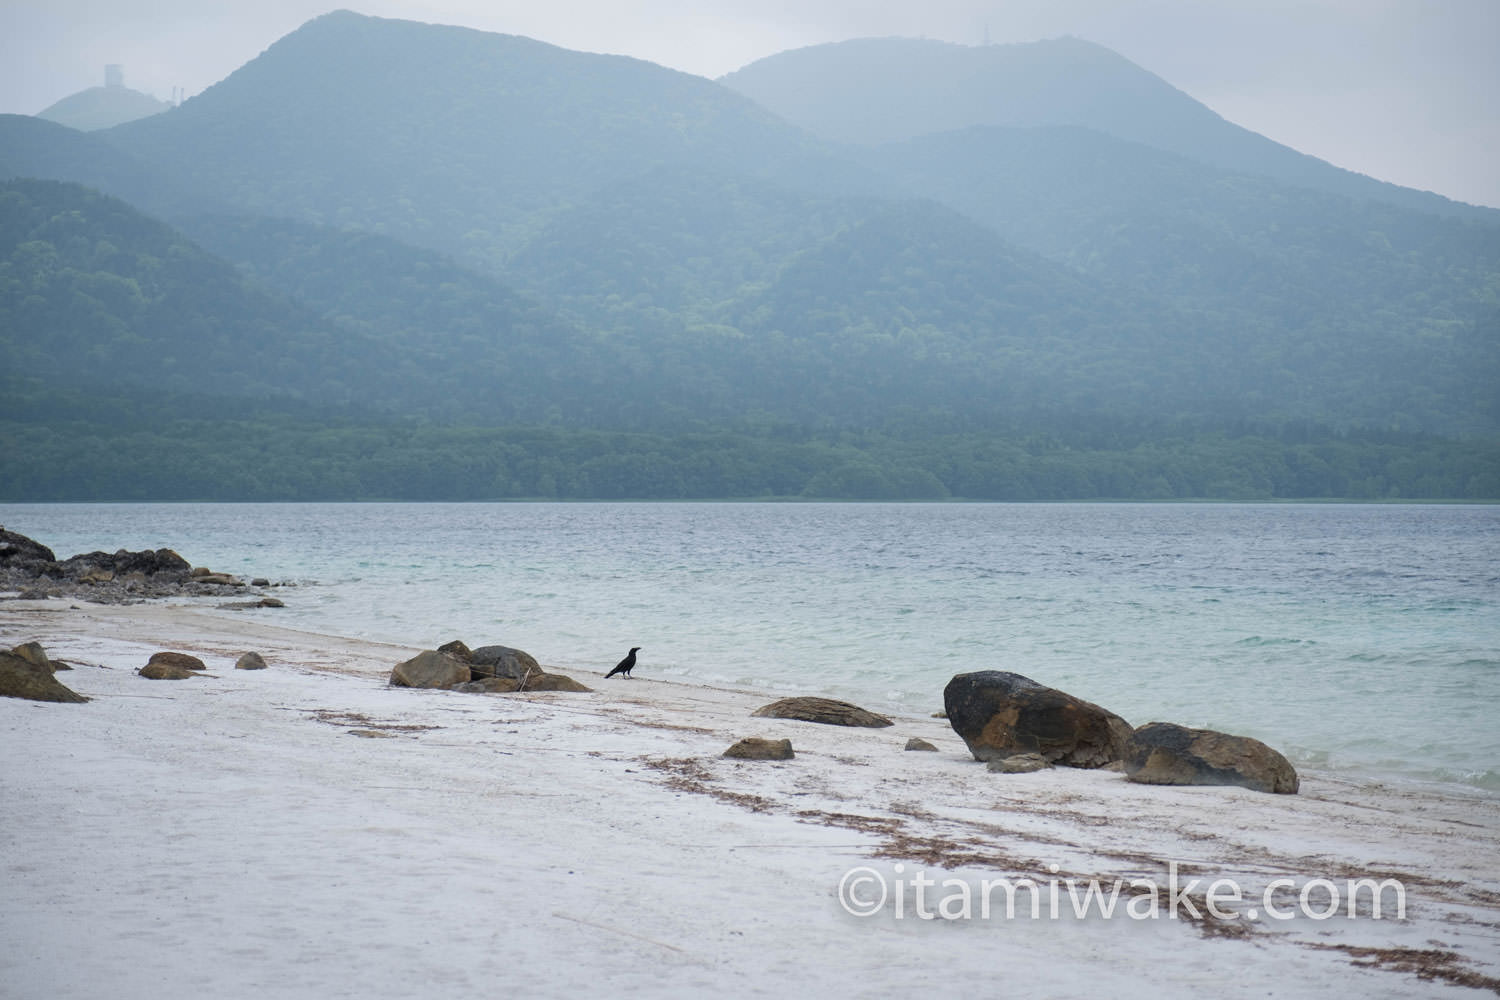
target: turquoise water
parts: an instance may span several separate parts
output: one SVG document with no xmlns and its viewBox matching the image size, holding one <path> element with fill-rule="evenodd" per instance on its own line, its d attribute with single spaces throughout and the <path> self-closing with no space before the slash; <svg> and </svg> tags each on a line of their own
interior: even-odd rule
<svg viewBox="0 0 1500 1000">
<path fill-rule="evenodd" d="M 940 709 L 944 684 L 955 672 L 1010 669 L 1104 705 L 1132 722 L 1171 721 L 1256 736 L 1306 765 L 1398 778 L 1435 779 L 1500 790 L 1500 508 L 1483 506 L 847 504 L 462 504 L 144 505 L 0 505 L 0 524 L 50 545 L 61 557 L 96 549 L 173 547 L 198 566 L 299 584 L 266 620 L 311 630 L 430 646 L 455 638 L 523 647 L 547 664 L 608 668 L 631 646 L 641 646 L 639 674 L 844 697 L 874 709 L 927 713 Z"/>
</svg>

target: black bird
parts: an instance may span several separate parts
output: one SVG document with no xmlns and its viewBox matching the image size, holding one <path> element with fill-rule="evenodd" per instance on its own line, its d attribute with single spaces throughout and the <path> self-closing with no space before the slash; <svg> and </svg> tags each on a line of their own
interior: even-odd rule
<svg viewBox="0 0 1500 1000">
<path fill-rule="evenodd" d="M 632 647 L 627 656 L 620 661 L 606 676 L 606 679 L 617 674 L 623 674 L 628 680 L 631 676 L 631 672 L 636 664 L 636 654 L 641 647 Z"/>
</svg>

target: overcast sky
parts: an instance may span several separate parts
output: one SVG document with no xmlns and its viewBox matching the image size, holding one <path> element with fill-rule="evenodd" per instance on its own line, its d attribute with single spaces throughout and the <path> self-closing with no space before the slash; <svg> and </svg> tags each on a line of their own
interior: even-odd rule
<svg viewBox="0 0 1500 1000">
<path fill-rule="evenodd" d="M 1374 177 L 1500 208 L 1500 0 L 843 0 L 369 0 L 345 5 L 368 14 L 452 24 L 528 36 L 569 48 L 629 55 L 713 78 L 777 51 L 858 36 L 921 36 L 965 43 L 1028 41 L 1071 34 L 1111 47 L 1232 120 L 1288 145 Z M 102 83 L 105 63 L 123 64 L 126 85 L 166 99 L 177 86 L 191 96 L 225 76 L 305 21 L 336 6 L 319 0 L 0 0 L 0 113 L 33 114 L 70 93 Z"/>
</svg>

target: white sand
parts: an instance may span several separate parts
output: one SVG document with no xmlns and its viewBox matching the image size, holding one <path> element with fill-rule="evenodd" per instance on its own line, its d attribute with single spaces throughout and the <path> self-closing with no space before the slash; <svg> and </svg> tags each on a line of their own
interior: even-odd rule
<svg viewBox="0 0 1500 1000">
<path fill-rule="evenodd" d="M 0 604 L 0 645 L 39 640 L 53 656 L 83 664 L 59 678 L 93 701 L 71 706 L 0 698 L 0 939 L 0 997 L 374 997 L 616 994 L 902 996 L 922 992 L 1017 996 L 1462 996 L 1500 984 L 1500 800 L 1456 787 L 1364 784 L 1307 771 L 1297 797 L 1225 788 L 1161 788 L 1129 784 L 1119 773 L 1060 770 L 1011 777 L 987 772 L 941 719 L 901 717 L 892 729 L 858 730 L 748 717 L 766 695 L 652 681 L 647 663 L 631 681 L 555 665 L 598 690 L 592 694 L 473 695 L 386 687 L 390 667 L 416 650 L 277 629 L 270 610 L 235 616 L 177 605 L 114 607 L 14 601 Z M 928 920 L 916 916 L 914 876 L 933 878 L 925 909 L 961 899 L 944 880 L 1084 878 L 1151 880 L 1165 889 L 1172 860 L 1187 881 L 1231 878 L 1251 900 L 1227 904 L 1237 921 L 1173 919 L 1164 890 L 1156 919 L 1089 918 L 1032 919 L 994 915 Z M 1398 878 L 1406 889 L 1406 919 L 1246 920 L 1270 880 Z M 898 918 L 894 887 L 875 916 L 854 917 L 839 905 L 840 878 L 859 865 L 905 884 Z M 198 653 L 210 676 L 149 682 L 134 673 L 157 648 Z M 719 755 L 742 736 L 790 737 L 798 755 L 788 762 L 734 762 Z M 272 665 L 267 671 L 234 671 L 235 658 L 254 648 Z M 911 735 L 936 743 L 939 753 L 903 752 Z M 1294 910 L 1296 887 L 1276 898 Z"/>
</svg>

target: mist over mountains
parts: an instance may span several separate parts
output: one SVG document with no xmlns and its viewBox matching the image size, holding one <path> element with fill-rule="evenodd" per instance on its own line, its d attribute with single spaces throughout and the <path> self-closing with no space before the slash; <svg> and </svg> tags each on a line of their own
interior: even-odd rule
<svg viewBox="0 0 1500 1000">
<path fill-rule="evenodd" d="M 1115 53 L 1079 40 L 974 48 L 887 38 L 781 53 L 715 82 L 630 59 L 572 52 L 523 38 L 335 12 L 310 22 L 196 98 L 163 113 L 88 135 L 30 118 L 0 115 L 0 217 L 0 369 L 9 372 L 4 421 L 12 499 L 182 494 L 187 479 L 140 471 L 174 443 L 217 467 L 243 498 L 354 496 L 1225 496 L 1500 496 L 1500 213 L 1373 181 L 1296 153 L 1233 125 Z M 84 452 L 79 474 L 26 493 L 36 463 Z M 314 439 L 340 476 L 285 476 Z M 223 495 L 200 475 L 188 495 Z"/>
</svg>

